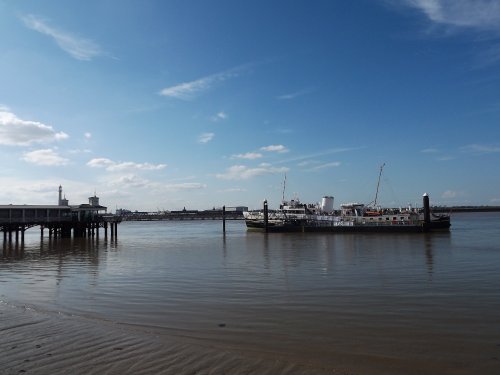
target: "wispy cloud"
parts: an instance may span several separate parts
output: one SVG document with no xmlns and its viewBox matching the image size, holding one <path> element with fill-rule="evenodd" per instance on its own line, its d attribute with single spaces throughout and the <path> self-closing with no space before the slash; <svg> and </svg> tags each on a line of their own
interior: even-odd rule
<svg viewBox="0 0 500 375">
<path fill-rule="evenodd" d="M 27 15 L 22 17 L 22 20 L 27 27 L 40 33 L 49 36 L 56 42 L 58 46 L 74 58 L 78 60 L 89 61 L 95 57 L 103 54 L 103 52 L 98 44 L 97 44 L 91 40 L 79 37 L 68 32 L 49 26 L 46 20 L 41 17 L 34 15 Z"/>
<path fill-rule="evenodd" d="M 240 66 L 218 73 L 206 76 L 202 78 L 188 82 L 182 83 L 162 89 L 159 94 L 163 96 L 170 97 L 178 99 L 187 100 L 193 99 L 198 94 L 209 89 L 216 84 L 239 76 L 242 72 L 248 68 L 251 64 Z"/>
<path fill-rule="evenodd" d="M 355 151 L 365 148 L 363 147 L 351 147 L 349 148 L 337 148 L 325 150 L 320 152 L 306 155 L 299 156 L 279 161 L 280 164 L 300 161 L 304 161 L 306 160 L 337 153 L 341 153 L 346 152 Z"/>
<path fill-rule="evenodd" d="M 215 134 L 213 133 L 201 133 L 203 134 L 199 135 L 197 142 L 200 143 L 204 144 L 209 142 L 212 141 L 215 136 Z"/>
<path fill-rule="evenodd" d="M 500 153 L 500 146 L 492 145 L 471 144 L 462 147 L 459 149 L 463 152 L 478 154 Z"/>
<path fill-rule="evenodd" d="M 216 122 L 222 121 L 227 119 L 228 115 L 225 112 L 221 111 L 215 115 L 211 117 L 211 121 Z"/>
<path fill-rule="evenodd" d="M 178 191 L 183 190 L 181 191 L 190 190 L 196 190 L 203 189 L 207 187 L 207 185 L 203 183 L 193 182 L 189 183 L 182 183 L 168 184 L 164 184 L 162 185 L 165 190 L 174 191 Z"/>
<path fill-rule="evenodd" d="M 268 145 L 270 146 L 261 147 L 262 152 L 263 151 L 270 152 L 285 153 L 289 152 L 289 149 L 282 145 Z"/>
<path fill-rule="evenodd" d="M 328 168 L 337 167 L 341 166 L 341 162 L 335 161 L 337 162 L 331 162 L 318 165 L 310 169 L 310 171 L 316 171 Z"/>
<path fill-rule="evenodd" d="M 277 95 L 277 99 L 282 100 L 289 100 L 294 99 L 301 96 L 311 93 L 313 90 L 312 88 L 309 88 L 301 90 L 294 92 L 285 94 L 278 96 Z"/>
<path fill-rule="evenodd" d="M 238 154 L 232 155 L 231 158 L 234 159 L 243 159 L 252 160 L 260 158 L 264 157 L 263 156 L 261 153 L 251 152 L 247 152 L 249 153 Z"/>
<path fill-rule="evenodd" d="M 424 13 L 431 21 L 437 24 L 462 28 L 472 28 L 480 30 L 493 30 L 500 31 L 500 2 L 496 0 L 405 0 L 405 3 L 409 6 L 417 9 Z"/>
<path fill-rule="evenodd" d="M 425 148 L 427 149 L 423 149 L 419 152 L 424 153 L 437 153 L 440 151 L 434 148 Z"/>
<path fill-rule="evenodd" d="M 147 187 L 150 183 L 150 181 L 134 174 L 127 174 L 110 181 L 109 184 L 111 186 L 118 186 L 122 188 L 130 187 L 135 188 L 140 188 Z"/>
<path fill-rule="evenodd" d="M 243 165 L 235 165 L 228 168 L 225 173 L 217 174 L 216 177 L 220 179 L 231 180 L 244 180 L 263 175 L 277 173 L 282 173 L 287 172 L 290 168 L 282 167 L 274 167 L 266 163 L 264 163 L 253 169 Z"/>
<path fill-rule="evenodd" d="M 207 187 L 207 185 L 202 183 L 195 182 L 173 183 L 162 183 L 149 180 L 135 174 L 126 174 L 112 179 L 108 182 L 109 186 L 119 186 L 121 189 L 126 188 L 136 188 L 145 189 L 156 192 L 164 192 L 196 190 L 203 189 Z"/>
<path fill-rule="evenodd" d="M 0 144 L 5 145 L 26 146 L 35 143 L 40 143 L 51 142 L 68 138 L 67 134 L 63 132 L 57 132 L 50 126 L 40 122 L 20 119 L 13 113 L 9 111 L 0 109 Z"/>
<path fill-rule="evenodd" d="M 226 189 L 218 190 L 219 193 L 233 193 L 246 192 L 247 190 L 248 189 L 240 188 L 228 188 Z"/>
<path fill-rule="evenodd" d="M 94 158 L 87 163 L 87 166 L 91 167 L 100 168 L 104 168 L 108 171 L 113 172 L 125 171 L 130 170 L 140 170 L 144 171 L 159 170 L 163 169 L 168 165 L 164 164 L 138 163 L 132 162 L 116 162 L 106 158 Z"/>
<path fill-rule="evenodd" d="M 26 162 L 42 166 L 63 166 L 69 164 L 69 159 L 64 158 L 59 155 L 55 150 L 51 149 L 39 149 L 41 150 L 36 150 L 24 153 L 21 160 L 27 161 Z"/>
<path fill-rule="evenodd" d="M 435 159 L 438 161 L 447 161 L 454 160 L 455 158 L 454 156 L 444 155 L 445 156 L 441 156 Z"/>
</svg>

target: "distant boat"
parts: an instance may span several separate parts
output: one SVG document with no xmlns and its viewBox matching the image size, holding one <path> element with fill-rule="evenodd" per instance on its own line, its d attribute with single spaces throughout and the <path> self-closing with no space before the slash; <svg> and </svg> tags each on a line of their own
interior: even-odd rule
<svg viewBox="0 0 500 375">
<path fill-rule="evenodd" d="M 269 210 L 265 200 L 263 210 L 243 212 L 247 228 L 251 230 L 261 230 L 271 232 L 411 232 L 448 231 L 451 225 L 450 216 L 445 214 L 438 215 L 430 214 L 429 195 L 423 194 L 423 209 L 409 208 L 381 208 L 376 205 L 381 174 L 384 165 L 381 165 L 374 205 L 366 205 L 358 203 L 341 204 L 339 212 L 334 210 L 334 198 L 330 196 L 323 197 L 320 204 L 302 204 L 298 198 L 288 201 L 283 200 L 278 210 Z"/>
</svg>

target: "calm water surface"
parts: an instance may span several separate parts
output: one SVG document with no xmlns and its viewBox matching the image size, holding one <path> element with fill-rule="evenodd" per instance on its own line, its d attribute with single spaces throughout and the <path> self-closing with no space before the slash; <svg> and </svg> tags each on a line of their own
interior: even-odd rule
<svg viewBox="0 0 500 375">
<path fill-rule="evenodd" d="M 213 337 L 238 345 L 260 345 L 300 350 L 305 341 L 310 351 L 321 352 L 341 344 L 348 350 L 370 353 L 387 352 L 424 357 L 435 348 L 448 347 L 441 355 L 457 356 L 500 345 L 500 213 L 470 213 L 453 215 L 451 233 L 382 235 L 372 234 L 268 234 L 247 232 L 243 222 L 229 222 L 225 237 L 219 221 L 145 222 L 125 222 L 119 225 L 118 240 L 92 239 L 41 240 L 38 229 L 29 230 L 23 247 L 4 245 L 0 262 L 0 300 L 41 310 L 121 323 L 159 332 L 172 332 L 192 337 L 208 338 Z"/>
</svg>

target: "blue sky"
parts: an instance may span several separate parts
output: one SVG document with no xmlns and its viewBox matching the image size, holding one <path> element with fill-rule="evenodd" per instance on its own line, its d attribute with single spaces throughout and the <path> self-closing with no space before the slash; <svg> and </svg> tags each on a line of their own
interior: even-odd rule
<svg viewBox="0 0 500 375">
<path fill-rule="evenodd" d="M 283 177 L 287 174 L 287 197 L 297 196 L 304 202 L 317 202 L 325 195 L 334 195 L 336 204 L 355 201 L 367 203 L 373 200 L 380 164 L 385 163 L 379 202 L 385 205 L 420 204 L 422 194 L 428 191 L 434 204 L 454 205 L 471 204 L 500 205 L 500 2 L 459 0 L 255 1 L 214 0 L 150 1 L 109 0 L 67 1 L 0 1 L 0 203 L 5 204 L 56 204 L 59 183 L 71 204 L 83 203 L 95 192 L 110 209 L 152 210 L 243 205 L 258 209 L 266 197 L 275 208 L 281 198 Z"/>
</svg>

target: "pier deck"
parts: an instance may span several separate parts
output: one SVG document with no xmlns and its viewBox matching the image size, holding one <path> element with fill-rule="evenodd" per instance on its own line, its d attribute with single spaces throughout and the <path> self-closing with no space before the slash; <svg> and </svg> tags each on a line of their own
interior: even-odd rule
<svg viewBox="0 0 500 375">
<path fill-rule="evenodd" d="M 16 242 L 24 239 L 24 231 L 35 226 L 40 226 L 42 238 L 46 228 L 50 237 L 71 237 L 72 233 L 74 237 L 99 236 L 99 228 L 103 228 L 106 237 L 109 226 L 111 230 L 111 236 L 115 237 L 117 233 L 117 224 L 121 222 L 121 218 L 114 215 L 98 214 L 103 207 L 99 206 L 82 205 L 76 206 L 44 205 L 0 205 L 0 229 L 3 233 L 4 241 L 12 241 L 14 235 Z"/>
</svg>

